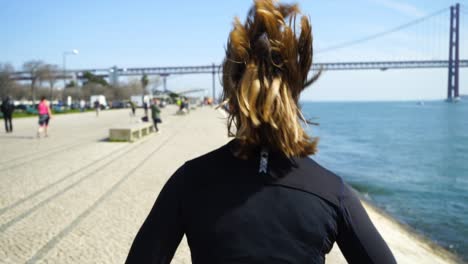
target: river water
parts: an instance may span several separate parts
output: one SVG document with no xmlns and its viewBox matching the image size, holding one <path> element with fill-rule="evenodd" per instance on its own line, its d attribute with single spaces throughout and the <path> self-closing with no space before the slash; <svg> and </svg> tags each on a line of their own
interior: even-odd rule
<svg viewBox="0 0 468 264">
<path fill-rule="evenodd" d="M 312 158 L 342 177 L 368 199 L 403 223 L 407 225 L 468 261 L 468 100 L 454 104 L 438 101 L 431 101 L 422 103 L 416 102 L 302 102 L 302 110 L 306 118 L 319 123 L 319 126 L 309 126 L 308 131 L 311 135 L 320 137 L 319 153 Z"/>
</svg>

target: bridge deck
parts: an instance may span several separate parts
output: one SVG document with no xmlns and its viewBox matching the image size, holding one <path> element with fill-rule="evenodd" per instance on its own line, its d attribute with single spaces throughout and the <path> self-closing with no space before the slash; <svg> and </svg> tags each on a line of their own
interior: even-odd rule
<svg viewBox="0 0 468 264">
<path fill-rule="evenodd" d="M 320 63 L 315 63 L 312 68 L 312 70 L 340 71 L 347 70 L 378 70 L 401 69 L 416 69 L 439 68 L 448 68 L 449 62 L 445 60 L 414 60 L 412 61 L 379 61 L 357 62 L 342 62 Z M 144 74 L 165 76 L 172 75 L 195 74 L 208 74 L 219 73 L 221 70 L 221 65 L 204 65 L 200 66 L 189 66 L 167 67 L 155 67 L 133 68 L 118 68 L 118 76 L 140 76 Z M 76 70 L 68 70 L 66 78 L 70 80 L 75 73 L 78 78 L 83 78 L 81 73 L 88 71 L 102 77 L 108 77 L 111 69 L 80 69 Z M 30 76 L 28 72 L 18 71 L 13 74 L 13 79 L 18 80 L 31 80 Z M 463 68 L 468 67 L 468 60 L 460 60 L 459 67 Z M 58 72 L 58 79 L 65 77 L 62 72 Z"/>
</svg>

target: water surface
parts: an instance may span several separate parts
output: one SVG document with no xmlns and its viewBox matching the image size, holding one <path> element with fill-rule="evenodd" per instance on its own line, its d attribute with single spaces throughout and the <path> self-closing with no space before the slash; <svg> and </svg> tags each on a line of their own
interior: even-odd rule
<svg viewBox="0 0 468 264">
<path fill-rule="evenodd" d="M 456 104 L 434 101 L 421 105 L 416 102 L 386 102 L 332 103 L 302 102 L 302 109 L 307 118 L 320 123 L 320 127 L 310 126 L 308 130 L 311 135 L 320 137 L 319 153 L 313 158 L 326 167 L 341 176 L 350 184 L 378 206 L 442 246 L 468 259 L 468 100 Z"/>
</svg>

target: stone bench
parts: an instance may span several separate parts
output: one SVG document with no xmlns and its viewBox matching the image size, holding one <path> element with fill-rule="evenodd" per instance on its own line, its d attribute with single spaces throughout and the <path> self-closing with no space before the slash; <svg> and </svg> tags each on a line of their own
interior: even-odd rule
<svg viewBox="0 0 468 264">
<path fill-rule="evenodd" d="M 126 125 L 122 125 L 112 128 L 110 128 L 109 133 L 109 141 L 127 141 L 132 142 L 141 138 L 153 132 L 154 128 L 153 124 L 149 122 L 144 122 L 142 123 L 130 124 Z"/>
</svg>

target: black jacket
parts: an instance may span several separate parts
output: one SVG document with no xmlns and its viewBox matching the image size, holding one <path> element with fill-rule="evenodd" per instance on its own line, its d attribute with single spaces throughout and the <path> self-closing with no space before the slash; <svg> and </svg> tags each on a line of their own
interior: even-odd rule
<svg viewBox="0 0 468 264">
<path fill-rule="evenodd" d="M 9 99 L 5 99 L 2 103 L 1 107 L 1 112 L 5 115 L 11 115 L 13 112 L 15 108 L 14 104 Z"/>
<path fill-rule="evenodd" d="M 377 263 L 381 264 L 396 263 L 390 250 L 370 220 L 354 191 L 337 176 L 322 167 L 310 158 L 297 158 L 290 160 L 271 153 L 268 159 L 267 173 L 259 173 L 260 155 L 258 159 L 244 160 L 236 158 L 231 151 L 235 140 L 219 149 L 186 163 L 170 178 L 160 193 L 154 206 L 134 241 L 126 263 L 169 263 L 183 235 L 186 234 L 191 253 L 192 263 L 196 264 L 255 263 L 325 263 L 325 257 L 336 241 L 348 263 Z"/>
</svg>

